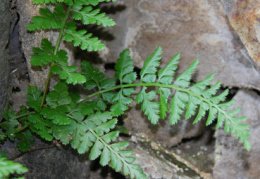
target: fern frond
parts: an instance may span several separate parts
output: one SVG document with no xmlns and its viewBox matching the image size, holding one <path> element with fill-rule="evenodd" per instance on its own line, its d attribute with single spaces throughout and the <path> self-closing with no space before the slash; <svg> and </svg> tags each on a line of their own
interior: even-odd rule
<svg viewBox="0 0 260 179">
<path fill-rule="evenodd" d="M 0 178 L 6 178 L 13 174 L 18 174 L 20 175 L 25 173 L 29 170 L 21 164 L 13 161 L 11 160 L 9 160 L 5 157 L 1 156 L 0 159 Z"/>
<path fill-rule="evenodd" d="M 55 55 L 54 51 L 55 53 L 55 49 L 52 45 L 47 39 L 43 39 L 41 43 L 41 47 L 39 48 L 33 48 L 33 52 L 32 56 L 31 61 L 32 66 L 36 66 L 34 67 L 41 66 L 39 67 L 48 65 L 51 63 L 58 62 L 56 63 L 61 63 L 61 62 L 66 64 L 68 58 L 67 55 L 66 51 L 62 50 L 57 51 Z"/>
<path fill-rule="evenodd" d="M 32 19 L 31 23 L 27 25 L 27 30 L 33 32 L 33 31 L 44 30 L 58 30 L 62 28 L 63 26 L 62 22 L 63 22 L 66 17 L 66 13 L 62 5 L 56 5 L 54 10 L 53 12 L 48 8 L 41 8 L 39 12 L 41 14 L 38 16 L 34 16 Z"/>
<path fill-rule="evenodd" d="M 221 84 L 218 82 L 213 85 L 210 84 L 215 75 L 209 75 L 201 81 L 193 83 L 191 81 L 192 76 L 199 62 L 197 60 L 193 61 L 191 65 L 173 81 L 173 75 L 176 73 L 177 65 L 179 61 L 179 53 L 171 59 L 165 67 L 159 69 L 162 49 L 158 47 L 146 60 L 140 74 L 141 78 L 141 82 L 127 81 L 122 82 L 124 73 L 123 69 L 127 72 L 132 73 L 132 60 L 129 55 L 125 50 L 116 66 L 116 76 L 121 83 L 119 86 L 112 87 L 111 92 L 120 88 L 118 99 L 123 99 L 120 101 L 126 101 L 126 103 L 114 101 L 113 111 L 119 111 L 119 114 L 126 110 L 131 100 L 131 96 L 122 96 L 121 91 L 127 89 L 132 89 L 135 87 L 142 87 L 136 98 L 136 102 L 141 105 L 141 109 L 151 122 L 153 124 L 157 124 L 160 118 L 165 120 L 167 113 L 170 113 L 169 121 L 172 125 L 177 123 L 181 118 L 188 119 L 192 118 L 194 125 L 200 121 L 208 114 L 206 121 L 206 125 L 210 125 L 216 120 L 217 124 L 217 128 L 225 126 L 226 131 L 239 138 L 241 142 L 243 142 L 246 148 L 249 148 L 248 136 L 249 137 L 248 125 L 241 121 L 236 111 L 230 109 L 233 102 L 226 102 L 226 97 L 228 94 L 228 89 L 218 94 Z M 121 64 L 129 64 L 124 66 Z M 118 109 L 122 108 L 121 111 Z"/>
<path fill-rule="evenodd" d="M 101 14 L 100 9 L 96 8 L 94 9 L 93 7 L 89 6 L 84 6 L 86 7 L 81 8 L 83 7 L 77 8 L 73 8 L 73 18 L 76 20 L 80 20 L 85 25 L 94 24 L 101 25 L 105 27 L 110 27 L 115 25 L 115 21 L 109 17 L 104 13 L 102 13 Z"/>
<path fill-rule="evenodd" d="M 75 66 L 59 65 L 53 65 L 51 68 L 51 72 L 54 74 L 58 75 L 62 80 L 67 80 L 65 81 L 69 84 L 82 84 L 86 82 L 86 78 L 81 74 L 77 72 L 77 67 Z"/>
<path fill-rule="evenodd" d="M 106 77 L 104 73 L 103 73 L 98 69 L 95 67 L 90 63 L 86 61 L 83 61 L 81 64 L 81 70 L 83 75 L 85 76 L 86 80 L 85 87 L 89 90 L 93 90 L 91 89 L 97 88 L 100 90 L 104 88 L 111 86 L 109 87 L 114 86 L 114 81 L 109 81 L 109 78 Z"/>
<path fill-rule="evenodd" d="M 104 113 L 96 113 L 90 116 L 80 125 L 75 123 L 77 126 L 73 135 L 73 139 L 71 143 L 72 147 L 80 153 L 85 153 L 89 151 L 89 157 L 92 161 L 100 157 L 100 163 L 102 166 L 109 165 L 114 169 L 119 172 L 121 172 L 125 175 L 131 175 L 132 178 L 142 177 L 144 179 L 145 175 L 140 167 L 134 163 L 134 160 L 132 152 L 126 149 L 129 143 L 125 142 L 113 142 L 118 138 L 119 132 L 117 131 L 110 131 L 115 128 L 117 121 L 108 111 Z"/>
<path fill-rule="evenodd" d="M 181 119 L 181 115 L 184 110 L 186 106 L 186 104 L 188 100 L 188 95 L 185 93 L 177 91 L 173 97 L 171 104 L 170 117 L 170 124 L 175 124 Z"/>
<path fill-rule="evenodd" d="M 115 68 L 116 72 L 116 76 L 119 80 L 121 84 L 126 83 L 131 83 L 135 81 L 136 79 L 136 72 L 135 74 L 134 69 L 133 60 L 131 59 L 129 50 L 126 49 L 120 53 L 120 56 L 118 60 L 117 61 Z"/>
<path fill-rule="evenodd" d="M 89 5 L 95 6 L 99 4 L 99 3 L 108 2 L 114 2 L 117 0 L 86 0 L 88 1 L 84 0 L 76 0 L 75 3 L 76 6 Z"/>
<path fill-rule="evenodd" d="M 178 53 L 174 56 L 173 56 L 165 66 L 166 67 L 161 68 L 158 73 L 158 82 L 165 84 L 170 84 L 172 83 L 175 72 L 178 67 L 179 62 L 180 58 L 180 53 Z"/>
<path fill-rule="evenodd" d="M 144 82 L 155 82 L 156 78 L 156 76 L 157 68 L 159 67 L 162 53 L 162 48 L 160 47 L 158 47 L 145 61 L 142 69 L 140 74 L 141 76 L 141 80 Z"/>
<path fill-rule="evenodd" d="M 178 86 L 185 87 L 183 88 L 189 87 L 191 78 L 193 74 L 199 63 L 199 62 L 200 61 L 197 60 L 193 61 L 191 65 L 181 74 L 178 76 L 174 83 L 174 84 Z"/>
<path fill-rule="evenodd" d="M 77 30 L 75 25 L 73 24 L 68 26 L 67 26 L 65 30 L 64 40 L 68 42 L 72 42 L 72 43 L 75 47 L 79 47 L 83 50 L 94 51 L 98 51 L 102 50 L 105 46 L 104 45 L 97 37 L 93 37 L 93 35 L 85 30 Z"/>
<path fill-rule="evenodd" d="M 117 94 L 114 94 L 112 101 L 114 103 L 111 107 L 111 110 L 115 116 L 119 116 L 123 114 L 127 109 L 128 111 L 129 106 L 132 102 L 133 101 L 131 97 L 131 96 L 135 91 L 135 89 L 131 88 L 127 88 L 129 89 L 124 89 L 120 90 Z"/>
<path fill-rule="evenodd" d="M 159 120 L 159 106 L 158 102 L 155 101 L 156 97 L 156 93 L 153 91 L 149 91 L 151 92 L 146 93 L 146 88 L 143 88 L 139 94 L 137 95 L 136 100 L 138 104 L 141 104 L 141 108 L 144 113 L 148 118 L 151 122 L 153 124 L 157 124 Z"/>
</svg>

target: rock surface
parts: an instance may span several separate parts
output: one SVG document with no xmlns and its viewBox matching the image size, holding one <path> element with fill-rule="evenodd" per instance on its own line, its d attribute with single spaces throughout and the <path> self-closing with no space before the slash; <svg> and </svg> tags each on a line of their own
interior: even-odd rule
<svg viewBox="0 0 260 179">
<path fill-rule="evenodd" d="M 249 54 L 258 66 L 258 70 L 260 66 L 260 1 L 258 0 L 236 0 L 228 1 L 222 0 L 229 20 L 231 25 L 239 36 L 242 42 L 245 46 Z"/>
<path fill-rule="evenodd" d="M 214 173 L 214 178 L 219 179 L 255 179 L 259 178 L 260 174 L 259 166 L 260 156 L 260 138 L 258 137 L 260 134 L 260 110 L 260 96 L 254 92 L 246 91 L 241 91 L 235 96 L 236 104 L 241 109 L 241 113 L 243 116 L 247 116 L 251 134 L 250 140 L 252 148 L 248 153 L 239 142 L 232 137 L 225 135 L 222 130 L 217 131 L 216 137 L 215 158 L 215 165 L 213 169 Z"/>
<path fill-rule="evenodd" d="M 1 33 L 0 40 L 0 58 L 1 56 L 0 63 L 0 120 L 2 117 L 2 112 L 5 104 L 8 93 L 9 70 L 9 61 L 8 63 L 9 58 L 7 44 L 8 46 L 9 31 L 10 27 L 11 15 L 9 10 L 10 6 L 10 4 L 9 0 L 1 0 L 0 3 L 0 18 L 2 19 L 0 23 L 0 35 Z"/>
<path fill-rule="evenodd" d="M 34 152 L 30 152 L 15 161 L 23 162 L 24 165 L 28 167 L 29 171 L 26 175 L 26 178 L 31 179 L 59 179 L 84 179 L 89 178 L 89 168 L 90 162 L 84 160 L 84 157 L 81 157 L 69 150 L 60 149 L 56 148 L 49 148 L 51 149 L 39 150 Z"/>
<path fill-rule="evenodd" d="M 106 58 L 110 62 L 117 59 L 119 52 L 126 48 L 130 48 L 133 54 L 136 66 L 141 67 L 145 58 L 158 46 L 164 47 L 165 63 L 175 52 L 181 52 L 182 56 L 180 71 L 189 65 L 193 59 L 198 58 L 201 63 L 197 75 L 197 79 L 202 79 L 207 73 L 216 73 L 216 78 L 224 83 L 225 86 L 236 87 L 251 88 L 260 89 L 260 75 L 259 71 L 255 69 L 254 61 L 249 56 L 246 49 L 241 42 L 234 31 L 230 27 L 223 4 L 219 1 L 211 0 L 199 0 L 195 1 L 185 0 L 127 0 L 119 2 L 127 7 L 123 12 L 120 12 L 116 18 L 117 25 L 111 33 L 116 34 L 114 41 L 108 42 L 109 52 Z"/>
</svg>

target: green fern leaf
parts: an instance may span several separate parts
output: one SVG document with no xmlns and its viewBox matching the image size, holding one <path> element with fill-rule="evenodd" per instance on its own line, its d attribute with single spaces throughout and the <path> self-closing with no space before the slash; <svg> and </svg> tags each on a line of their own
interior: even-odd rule
<svg viewBox="0 0 260 179">
<path fill-rule="evenodd" d="M 41 8 L 39 12 L 40 14 L 40 16 L 34 16 L 30 24 L 28 24 L 27 29 L 29 31 L 48 30 L 57 30 L 61 29 L 63 25 L 62 25 L 61 21 L 62 23 L 66 17 L 66 13 L 62 5 L 56 5 L 54 10 L 53 13 L 50 9 L 46 8 Z"/>
<path fill-rule="evenodd" d="M 77 85 L 75 84 L 82 84 L 86 82 L 86 78 L 81 74 L 77 72 L 77 68 L 76 66 L 58 65 L 53 65 L 51 68 L 52 73 L 58 75 L 59 75 L 60 79 L 67 80 L 65 81 L 69 84 Z"/>
<path fill-rule="evenodd" d="M 55 85 L 53 90 L 47 94 L 46 101 L 49 107 L 50 106 L 51 108 L 55 108 L 59 106 L 70 104 L 72 101 L 70 95 L 69 97 L 68 87 L 65 83 L 61 82 L 60 82 Z"/>
<path fill-rule="evenodd" d="M 19 122 L 16 118 L 17 115 L 14 110 L 13 110 L 9 108 L 5 110 L 3 116 L 5 120 L 0 123 L 0 126 L 4 133 L 1 135 L 5 135 L 2 137 L 6 138 L 7 137 L 12 140 L 14 139 L 16 130 L 18 127 L 20 123 Z"/>
<path fill-rule="evenodd" d="M 66 111 L 65 112 L 64 108 L 58 108 L 58 107 L 53 109 L 46 107 L 42 109 L 41 114 L 46 118 L 52 122 L 53 124 L 60 125 L 69 125 L 71 123 L 71 119 L 67 116 Z"/>
<path fill-rule="evenodd" d="M 42 93 L 38 88 L 33 86 L 29 86 L 27 92 L 27 105 L 31 108 L 37 111 L 40 111 L 41 107 L 41 103 Z"/>
<path fill-rule="evenodd" d="M 196 117 L 193 122 L 193 124 L 196 124 L 197 123 L 205 116 L 206 112 L 209 108 L 208 104 L 204 102 L 201 102 L 201 103 L 199 107 L 199 112 L 198 112 Z"/>
<path fill-rule="evenodd" d="M 170 123 L 171 125 L 175 124 L 179 121 L 184 110 L 188 100 L 188 97 L 186 93 L 180 92 L 177 91 L 174 96 L 171 103 L 170 119 Z"/>
<path fill-rule="evenodd" d="M 106 2 L 112 2 L 110 1 L 114 2 L 117 0 L 86 0 L 88 1 L 84 0 L 76 0 L 75 4 L 76 6 L 89 5 L 95 6 L 99 4 L 99 3 Z"/>
<path fill-rule="evenodd" d="M 137 96 L 136 100 L 138 104 L 141 104 L 141 108 L 144 113 L 148 118 L 151 122 L 153 124 L 157 124 L 159 120 L 160 116 L 159 105 L 158 103 L 154 101 L 156 97 L 156 93 L 153 91 L 151 91 L 147 93 L 145 92 L 146 88 L 143 88 L 142 90 Z"/>
<path fill-rule="evenodd" d="M 127 89 L 124 89 L 119 91 L 118 93 L 114 95 L 113 99 L 113 103 L 114 103 L 111 108 L 112 113 L 116 116 L 119 116 L 123 114 L 128 108 L 128 107 L 132 102 L 132 98 L 130 97 L 135 91 L 135 89 L 131 88 Z"/>
<path fill-rule="evenodd" d="M 221 87 L 221 83 L 219 82 L 216 83 L 208 88 L 209 89 L 206 89 L 202 95 L 206 98 L 210 98 L 216 94 L 220 88 Z"/>
<path fill-rule="evenodd" d="M 51 130 L 47 121 L 46 121 L 38 114 L 31 114 L 28 118 L 28 122 L 30 123 L 29 127 L 30 126 L 31 131 L 38 135 L 43 139 L 47 141 L 51 141 L 53 140 L 53 136 L 51 134 Z"/>
<path fill-rule="evenodd" d="M 94 67 L 93 66 L 92 64 L 86 61 L 85 61 L 81 63 L 81 70 L 86 79 L 86 83 L 83 85 L 89 90 L 91 90 L 95 88 L 99 89 L 99 90 L 111 88 L 111 87 L 115 86 L 116 81 L 105 76 L 105 74 L 103 73 L 98 69 Z M 103 93 L 102 96 L 103 96 L 105 100 L 110 101 L 113 96 L 113 94 L 111 93 Z"/>
<path fill-rule="evenodd" d="M 162 48 L 158 47 L 153 53 L 153 54 L 148 57 L 145 61 L 142 69 L 140 74 L 141 76 L 141 80 L 144 82 L 155 82 L 156 78 L 156 74 L 158 66 L 159 68 L 162 52 Z"/>
<path fill-rule="evenodd" d="M 102 113 L 97 111 L 97 113 L 90 115 L 84 122 L 80 124 L 80 123 L 76 124 L 76 125 L 71 143 L 72 147 L 76 149 L 80 153 L 85 153 L 89 151 L 89 157 L 92 161 L 100 157 L 100 163 L 102 166 L 109 165 L 114 169 L 121 172 L 126 175 L 130 175 L 131 174 L 133 178 L 140 176 L 145 176 L 142 170 L 139 166 L 135 164 L 133 159 L 132 152 L 125 150 L 129 143 L 125 142 L 120 142 L 118 143 L 114 142 L 119 136 L 119 131 L 112 131 L 115 127 L 118 120 L 114 119 L 110 112 L 106 112 Z"/>
<path fill-rule="evenodd" d="M 189 101 L 186 107 L 185 118 L 185 119 L 189 119 L 193 116 L 194 116 L 200 102 L 200 101 L 197 97 L 191 96 L 189 96 Z"/>
<path fill-rule="evenodd" d="M 212 124 L 217 115 L 217 111 L 218 112 L 216 108 L 214 108 L 211 106 L 210 105 L 208 117 L 206 121 L 206 124 L 207 126 Z"/>
<path fill-rule="evenodd" d="M 31 61 L 32 66 L 45 66 L 51 63 L 57 62 L 62 63 L 66 63 L 68 58 L 67 55 L 67 53 L 63 50 L 58 51 L 55 55 L 54 53 L 55 49 L 52 45 L 47 39 L 43 39 L 41 43 L 41 47 L 39 48 L 33 48 L 33 53 Z"/>
<path fill-rule="evenodd" d="M 127 49 L 120 53 L 120 56 L 118 60 L 117 61 L 115 68 L 116 72 L 116 76 L 119 80 L 121 84 L 124 83 L 131 83 L 135 81 L 136 79 L 136 73 L 134 71 L 134 67 L 132 58 L 130 57 L 130 53 L 128 49 Z"/>
<path fill-rule="evenodd" d="M 193 61 L 191 65 L 181 74 L 178 76 L 174 83 L 174 84 L 178 86 L 185 87 L 183 88 L 189 87 L 191 78 L 193 74 L 199 63 L 199 62 L 200 61 L 197 60 Z"/>
<path fill-rule="evenodd" d="M 172 58 L 167 64 L 164 68 L 160 69 L 158 73 L 158 82 L 165 84 L 170 84 L 172 83 L 175 72 L 178 67 L 179 62 L 180 58 L 180 53 L 177 53 L 176 55 L 172 57 Z"/>
<path fill-rule="evenodd" d="M 160 89 L 159 91 L 160 101 L 160 117 L 161 119 L 165 119 L 167 115 L 168 109 L 168 103 L 167 105 L 168 100 L 168 96 L 165 96 L 168 94 L 165 94 L 165 90 Z"/>
<path fill-rule="evenodd" d="M 91 33 L 87 33 L 87 31 L 85 30 L 77 30 L 75 25 L 73 24 L 69 26 L 67 26 L 67 28 L 65 30 L 64 40 L 68 42 L 72 42 L 75 47 L 79 47 L 83 50 L 94 51 L 98 51 L 102 50 L 105 46 L 104 45 L 98 38 L 94 37 L 93 36 Z"/>
<path fill-rule="evenodd" d="M 18 134 L 17 137 L 18 141 L 17 146 L 18 150 L 22 152 L 27 152 L 29 151 L 31 147 L 34 142 L 33 136 L 31 132 L 28 130 L 27 130 L 23 131 L 24 132 Z"/>
<path fill-rule="evenodd" d="M 1 156 L 0 159 L 0 178 L 5 178 L 9 177 L 12 174 L 20 174 L 18 175 L 26 173 L 28 170 L 28 169 L 19 163 L 9 160 L 5 157 Z"/>
<path fill-rule="evenodd" d="M 35 4 L 42 4 L 55 3 L 58 1 L 56 0 L 33 0 L 31 1 Z"/>
<path fill-rule="evenodd" d="M 115 25 L 115 24 L 114 20 L 108 17 L 105 13 L 101 13 L 100 10 L 101 9 L 94 9 L 94 8 L 90 6 L 85 6 L 87 7 L 74 8 L 73 11 L 73 18 L 76 20 L 80 20 L 85 25 L 94 24 L 101 25 L 105 27 L 110 27 Z"/>
</svg>

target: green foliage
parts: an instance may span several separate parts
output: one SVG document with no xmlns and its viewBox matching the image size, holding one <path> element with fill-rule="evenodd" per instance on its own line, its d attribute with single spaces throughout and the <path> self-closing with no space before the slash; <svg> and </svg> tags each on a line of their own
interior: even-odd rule
<svg viewBox="0 0 260 179">
<path fill-rule="evenodd" d="M 28 170 L 27 168 L 20 164 L 7 159 L 6 157 L 0 156 L 0 178 L 8 178 L 10 175 L 15 174 L 20 174 L 18 175 L 26 173 Z"/>
<path fill-rule="evenodd" d="M 63 22 L 66 17 L 66 13 L 62 5 L 57 5 L 53 11 L 53 12 L 48 8 L 41 8 L 39 12 L 39 16 L 34 16 L 31 22 L 27 27 L 27 28 L 29 31 L 46 30 L 58 30 L 63 28 L 63 24 L 60 22 Z"/>
<path fill-rule="evenodd" d="M 64 40 L 68 42 L 72 42 L 75 47 L 79 47 L 83 50 L 94 51 L 98 51 L 103 49 L 104 47 L 104 45 L 98 38 L 94 37 L 93 36 L 90 32 L 89 34 L 86 30 L 77 30 L 75 25 L 74 24 L 70 24 L 65 30 Z"/>
<path fill-rule="evenodd" d="M 84 25 L 94 24 L 101 25 L 105 27 L 107 27 L 114 26 L 115 24 L 114 20 L 105 15 L 105 13 L 100 13 L 100 9 L 93 9 L 93 7 L 89 6 L 85 7 L 79 6 L 78 8 L 74 8 L 73 11 L 73 17 L 75 20 L 79 20 L 83 22 Z"/>
<path fill-rule="evenodd" d="M 79 23 L 86 25 L 93 24 L 109 27 L 116 23 L 111 19 L 96 6 L 101 2 L 110 2 L 110 0 L 33 0 L 34 4 L 49 5 L 40 9 L 39 16 L 33 17 L 31 22 L 28 26 L 28 31 L 53 30 L 58 31 L 59 36 L 54 44 L 47 39 L 43 39 L 39 47 L 34 47 L 31 61 L 32 67 L 49 68 L 45 89 L 43 91 L 33 86 L 28 86 L 27 103 L 17 113 L 10 108 L 5 111 L 4 119 L 0 124 L 0 138 L 1 142 L 8 139 L 17 143 L 17 148 L 23 152 L 28 151 L 33 143 L 35 135 L 45 141 L 57 141 L 62 144 L 70 146 L 80 154 L 88 153 L 90 161 L 99 159 L 101 166 L 109 165 L 116 171 L 132 178 L 148 178 L 136 161 L 133 153 L 128 147 L 128 142 L 119 140 L 120 133 L 118 129 L 117 118 L 122 115 L 135 103 L 140 106 L 145 115 L 152 124 L 156 125 L 161 120 L 169 119 L 170 126 L 176 124 L 182 119 L 192 119 L 194 124 L 206 118 L 206 125 L 211 125 L 216 122 L 217 129 L 224 126 L 224 130 L 236 137 L 243 143 L 246 149 L 250 149 L 249 139 L 249 128 L 244 117 L 239 117 L 239 111 L 232 107 L 233 102 L 225 100 L 229 90 L 220 92 L 221 83 L 211 84 L 214 75 L 207 76 L 204 80 L 197 82 L 191 82 L 192 76 L 199 62 L 195 60 L 186 70 L 175 77 L 181 54 L 174 55 L 165 66 L 161 66 L 162 48 L 157 48 L 144 62 L 141 72 L 137 75 L 134 69 L 134 63 L 128 50 L 124 50 L 117 61 L 115 68 L 115 76 L 111 78 L 87 61 L 81 62 L 81 70 L 76 66 L 68 64 L 68 56 L 65 50 L 60 49 L 61 44 L 67 42 L 83 50 L 98 51 L 104 48 L 104 44 L 90 33 L 77 27 Z M 14 172 L 19 174 L 25 172 L 25 168 L 4 158 L 0 158 L 0 174 L 7 176 Z M 51 80 L 54 76 L 58 77 L 54 86 L 50 87 Z M 73 85 L 82 85 L 84 92 L 77 90 Z M 141 80 L 136 80 L 139 75 Z"/>
</svg>

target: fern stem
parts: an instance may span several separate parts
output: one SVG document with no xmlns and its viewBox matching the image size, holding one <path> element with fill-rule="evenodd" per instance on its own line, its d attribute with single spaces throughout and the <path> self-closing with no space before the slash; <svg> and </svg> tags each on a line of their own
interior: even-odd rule
<svg viewBox="0 0 260 179">
<path fill-rule="evenodd" d="M 126 84 L 120 85 L 110 88 L 104 90 L 98 91 L 87 96 L 86 99 L 83 99 L 78 102 L 80 102 L 84 101 L 90 98 L 92 98 L 99 95 L 107 92 L 114 91 L 120 89 L 138 87 L 152 87 L 167 88 L 182 92 L 186 93 L 192 96 L 196 97 L 202 101 L 206 102 L 207 103 L 211 106 L 216 108 L 219 112 L 223 113 L 226 118 L 229 119 L 230 117 L 228 114 L 217 105 L 213 103 L 209 100 L 200 95 L 194 93 L 190 90 L 186 88 L 183 88 L 173 84 L 152 83 L 151 83 L 135 83 L 131 84 Z"/>
<path fill-rule="evenodd" d="M 66 24 L 67 20 L 68 20 L 71 9 L 71 6 L 69 6 L 66 13 L 66 17 L 64 18 L 64 22 L 63 20 L 61 31 L 60 29 L 59 34 L 57 41 L 56 42 L 54 53 L 54 55 L 56 55 L 60 47 L 63 37 Z M 51 68 L 53 65 L 52 63 L 49 67 L 49 69 L 46 81 L 45 80 L 45 85 L 43 97 L 41 102 L 41 106 L 42 108 L 44 104 L 47 96 L 47 94 L 49 90 L 51 79 L 52 75 Z"/>
</svg>

